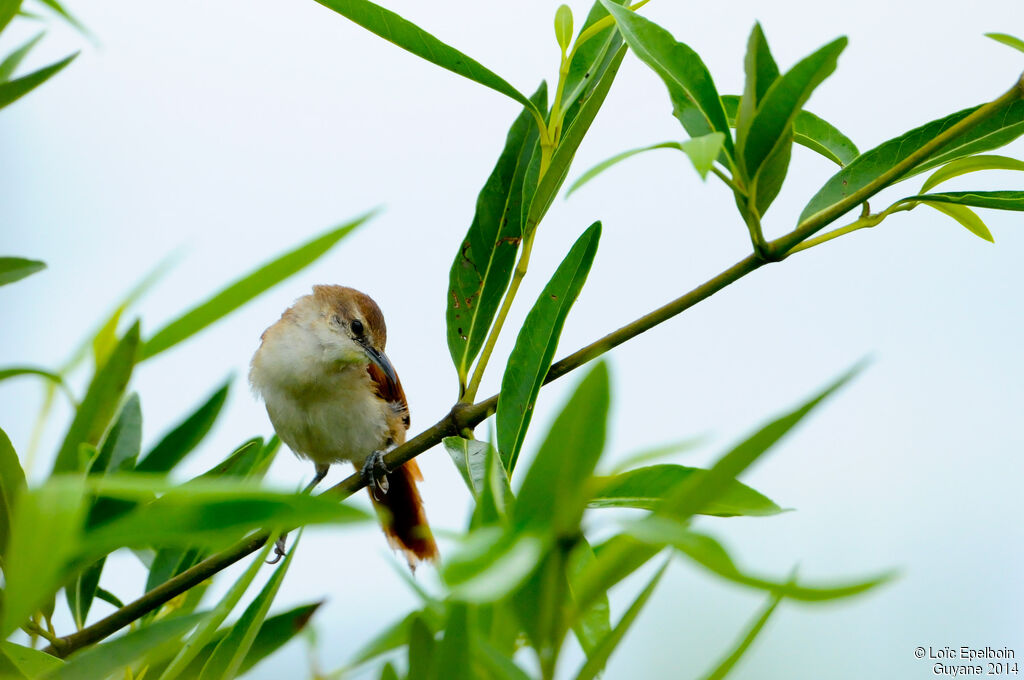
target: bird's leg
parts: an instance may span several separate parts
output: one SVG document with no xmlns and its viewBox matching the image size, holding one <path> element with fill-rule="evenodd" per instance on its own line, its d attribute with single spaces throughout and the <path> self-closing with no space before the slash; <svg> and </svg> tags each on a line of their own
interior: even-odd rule
<svg viewBox="0 0 1024 680">
<path fill-rule="evenodd" d="M 302 493 L 307 494 L 311 493 L 315 488 L 326 476 L 329 470 L 329 464 L 316 464 L 315 469 L 316 469 L 315 476 L 305 488 Z M 286 553 L 286 549 L 287 531 L 279 536 L 275 543 L 274 550 L 274 555 L 271 559 L 266 561 L 267 564 L 276 564 Z"/>
<path fill-rule="evenodd" d="M 387 476 L 390 472 L 384 462 L 384 456 L 395 448 L 395 444 L 390 440 L 384 450 L 375 451 L 367 456 L 359 472 L 375 500 L 381 500 L 377 490 L 382 494 L 387 494 L 389 487 Z"/>
</svg>

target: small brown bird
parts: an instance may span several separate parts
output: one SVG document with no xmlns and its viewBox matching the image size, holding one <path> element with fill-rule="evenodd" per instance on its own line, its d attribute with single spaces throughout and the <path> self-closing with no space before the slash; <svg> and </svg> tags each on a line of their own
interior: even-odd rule
<svg viewBox="0 0 1024 680">
<path fill-rule="evenodd" d="M 325 477 L 331 464 L 349 460 L 364 477 L 391 546 L 402 550 L 410 566 L 437 558 L 437 550 L 415 482 L 423 478 L 414 460 L 391 472 L 384 466 L 383 455 L 404 442 L 410 422 L 406 398 L 399 379 L 385 353 L 386 333 L 384 318 L 377 304 L 368 296 L 351 288 L 333 285 L 317 285 L 312 294 L 301 297 L 261 337 L 261 344 L 252 359 L 249 377 L 253 390 L 263 398 L 271 421 L 281 440 L 298 456 L 313 461 L 317 470 L 308 492 Z M 283 541 L 279 541 L 277 553 L 283 553 Z"/>
</svg>

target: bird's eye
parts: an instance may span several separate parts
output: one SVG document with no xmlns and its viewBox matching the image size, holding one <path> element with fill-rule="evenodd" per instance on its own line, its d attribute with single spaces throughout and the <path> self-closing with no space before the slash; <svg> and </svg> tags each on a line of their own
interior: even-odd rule
<svg viewBox="0 0 1024 680">
<path fill-rule="evenodd" d="M 351 322 L 350 326 L 352 331 L 354 335 L 359 336 L 363 335 L 364 329 L 363 325 L 360 320 L 356 319 Z"/>
</svg>

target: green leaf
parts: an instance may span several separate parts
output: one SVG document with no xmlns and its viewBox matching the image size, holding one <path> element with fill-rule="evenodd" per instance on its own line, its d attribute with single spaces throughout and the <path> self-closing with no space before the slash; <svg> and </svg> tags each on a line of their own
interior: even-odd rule
<svg viewBox="0 0 1024 680">
<path fill-rule="evenodd" d="M 735 647 L 703 680 L 723 680 L 742 657 L 761 631 L 783 598 L 780 593 L 774 593 L 763 610 L 751 625 L 744 636 Z"/>
<path fill-rule="evenodd" d="M 24 473 L 17 455 L 6 433 L 0 428 L 0 564 L 4 563 L 9 539 L 13 512 L 18 496 L 26 489 L 26 482 Z"/>
<path fill-rule="evenodd" d="M 712 167 L 714 162 L 719 156 L 723 148 L 725 137 L 721 132 L 713 132 L 706 135 L 692 138 L 680 144 L 680 148 L 690 159 L 703 181 Z"/>
<path fill-rule="evenodd" d="M 489 444 L 485 452 L 485 474 L 480 497 L 473 515 L 474 526 L 483 526 L 504 523 L 513 511 L 515 499 L 510 486 L 509 479 L 501 462 L 499 452 Z"/>
<path fill-rule="evenodd" d="M 652 516 L 626 526 L 626 534 L 658 547 L 666 545 L 671 546 L 704 568 L 725 579 L 749 587 L 776 592 L 784 597 L 809 602 L 825 601 L 849 597 L 866 591 L 892 579 L 894 574 L 884 574 L 867 580 L 833 586 L 813 586 L 799 585 L 795 581 L 781 582 L 747 574 L 739 569 L 722 546 L 712 537 L 691 530 L 683 523 L 665 517 Z"/>
<path fill-rule="evenodd" d="M 738 127 L 737 147 L 741 148 L 746 175 L 755 182 L 762 181 L 758 173 L 779 144 L 788 144 L 787 133 L 797 114 L 816 87 L 835 70 L 839 56 L 849 41 L 843 37 L 831 42 L 802 60 L 773 82 L 759 102 L 748 131 Z"/>
<path fill-rule="evenodd" d="M 585 654 L 589 657 L 611 631 L 609 602 L 606 594 L 601 593 L 589 607 L 577 613 L 572 622 L 572 628 Z M 567 571 L 570 590 L 575 598 L 581 576 L 596 560 L 593 549 L 584 537 L 570 555 Z"/>
<path fill-rule="evenodd" d="M 835 205 L 849 196 L 863 192 L 864 201 L 885 187 L 879 186 L 867 191 L 870 185 L 943 132 L 981 107 L 972 107 L 918 127 L 863 153 L 827 181 L 811 199 L 800 215 L 799 222 L 804 223 L 826 212 Z M 992 113 L 973 127 L 957 136 L 903 175 L 890 181 L 886 186 L 957 159 L 973 155 L 1006 145 L 1024 133 L 1024 101 L 1018 100 L 999 105 Z"/>
<path fill-rule="evenodd" d="M 859 372 L 861 365 L 857 365 L 797 408 L 766 424 L 719 459 L 710 470 L 701 475 L 691 475 L 680 483 L 658 507 L 658 513 L 683 520 L 699 512 L 721 497 L 741 473 L 790 431 L 819 404 L 844 385 Z"/>
<path fill-rule="evenodd" d="M 1024 210 L 1024 191 L 962 191 L 960 192 L 950 192 L 926 194 L 908 197 L 902 201 L 925 201 L 933 203 L 939 202 L 944 203 L 1002 210 L 1019 211 Z"/>
<path fill-rule="evenodd" d="M 547 171 L 540 179 L 527 216 L 523 231 L 524 238 L 528 238 L 546 214 L 565 179 L 572 161 L 577 151 L 605 100 L 624 58 L 626 48 L 622 47 L 614 55 L 600 78 L 580 101 L 580 108 L 553 153 Z"/>
<path fill-rule="evenodd" d="M 0 641 L 0 676 L 6 679 L 10 677 L 17 678 L 33 679 L 42 677 L 63 665 L 63 661 L 47 653 L 7 641 Z"/>
<path fill-rule="evenodd" d="M 1019 51 L 1024 52 L 1024 40 L 1008 34 L 995 32 L 985 33 L 985 36 L 1005 45 L 1009 46 Z"/>
<path fill-rule="evenodd" d="M 141 472 L 166 473 L 170 471 L 203 440 L 214 424 L 227 398 L 232 379 L 230 377 L 224 384 L 190 415 L 166 435 L 137 464 L 136 471 Z"/>
<path fill-rule="evenodd" d="M 467 604 L 451 603 L 443 637 L 437 644 L 432 667 L 431 680 L 473 680 L 472 663 L 473 658 L 469 624 L 470 612 Z"/>
<path fill-rule="evenodd" d="M 667 30 L 627 9 L 619 6 L 608 0 L 601 0 L 605 7 L 614 18 L 627 44 L 665 83 L 675 106 L 682 116 L 681 121 L 690 135 L 696 137 L 717 131 L 725 134 L 725 152 L 730 159 L 734 155 L 733 143 L 723 107 L 710 73 L 698 54 L 685 44 L 677 41 Z"/>
<path fill-rule="evenodd" d="M 847 165 L 859 155 L 856 145 L 832 125 L 809 111 L 799 110 L 793 121 L 794 141 L 816 152 L 841 166 Z M 741 98 L 735 95 L 722 95 L 722 100 L 730 126 L 735 126 Z"/>
<path fill-rule="evenodd" d="M 77 52 L 60 61 L 16 79 L 0 82 L 0 109 L 4 108 L 40 85 L 65 67 L 78 56 Z"/>
<path fill-rule="evenodd" d="M 667 444 L 644 449 L 632 453 L 616 463 L 609 474 L 613 475 L 628 471 L 639 464 L 649 462 L 695 448 L 704 443 L 704 438 L 696 437 L 681 440 Z"/>
<path fill-rule="evenodd" d="M 155 649 L 177 640 L 203 619 L 206 614 L 195 614 L 159 620 L 111 641 L 90 647 L 71 657 L 66 665 L 45 680 L 93 680 L 103 678 L 132 664 L 150 653 Z"/>
<path fill-rule="evenodd" d="M 771 53 L 762 29 L 756 21 L 747 42 L 747 49 L 744 61 L 745 80 L 744 91 L 735 117 L 735 123 L 731 123 L 737 130 L 737 147 L 741 146 L 739 140 L 747 137 L 758 106 L 770 87 L 779 77 L 779 69 Z"/>
<path fill-rule="evenodd" d="M 988 228 L 978 215 L 969 208 L 965 206 L 940 202 L 922 201 L 923 204 L 951 217 L 978 237 L 990 242 L 994 242 L 994 238 Z"/>
<path fill-rule="evenodd" d="M 563 52 L 566 52 L 571 44 L 573 31 L 573 17 L 571 8 L 567 5 L 563 4 L 557 8 L 554 20 L 554 26 L 557 42 Z"/>
<path fill-rule="evenodd" d="M 12 515 L 5 565 L 5 592 L 0 631 L 0 638 L 4 638 L 28 620 L 57 590 L 63 583 L 65 575 L 65 561 L 76 552 L 85 513 L 85 499 L 80 479 L 55 479 L 38 488 L 18 493 Z"/>
<path fill-rule="evenodd" d="M 647 562 L 661 551 L 662 547 L 642 542 L 624 533 L 619 533 L 595 550 L 596 559 L 587 565 L 579 574 L 573 585 L 573 593 L 578 611 L 584 611 L 606 596 L 607 591 Z"/>
<path fill-rule="evenodd" d="M 266 618 L 273 600 L 277 594 L 284 577 L 287 572 L 301 536 L 301 532 L 284 559 L 259 593 L 249 605 L 227 635 L 221 641 L 204 667 L 200 680 L 229 680 L 239 673 L 246 657 L 249 653 Z"/>
<path fill-rule="evenodd" d="M 0 82 L 7 81 L 28 53 L 42 38 L 45 34 L 41 32 L 12 52 L 0 63 Z"/>
<path fill-rule="evenodd" d="M 133 470 L 141 448 L 142 428 L 142 414 L 138 395 L 134 392 L 127 399 L 118 418 L 106 436 L 90 472 L 103 473 L 127 472 Z M 90 527 L 98 526 L 131 509 L 132 504 L 124 501 L 102 498 L 96 501 L 90 510 L 86 525 Z"/>
<path fill-rule="evenodd" d="M 267 263 L 223 289 L 212 297 L 165 326 L 143 345 L 142 359 L 150 358 L 187 339 L 235 310 L 277 284 L 313 263 L 352 231 L 373 216 L 371 212 L 333 229 Z"/>
<path fill-rule="evenodd" d="M 578 36 L 564 84 L 560 110 L 569 113 L 583 93 L 591 83 L 601 79 L 613 55 L 617 53 L 622 43 L 622 38 L 612 21 L 604 28 L 599 30 L 581 44 Z M 597 0 L 592 6 L 586 20 L 580 30 L 580 36 L 596 24 L 609 16 L 601 2 Z M 626 0 L 613 0 L 618 4 L 625 4 Z M 572 117 L 566 117 L 565 122 L 571 122 Z"/>
<path fill-rule="evenodd" d="M 400 680 L 399 676 L 393 665 L 388 661 L 382 668 L 380 676 L 380 680 Z"/>
<path fill-rule="evenodd" d="M 610 477 L 595 477 L 595 486 L 598 490 L 591 499 L 589 505 L 596 508 L 625 507 L 653 510 L 658 508 L 664 499 L 672 495 L 674 489 L 691 477 L 701 477 L 708 474 L 706 470 L 670 464 L 663 464 L 636 469 Z M 768 516 L 780 513 L 782 509 L 768 498 L 751 488 L 735 480 L 730 480 L 721 495 L 697 514 L 720 516 Z"/>
<path fill-rule="evenodd" d="M 559 337 L 566 318 L 584 283 L 595 255 L 601 231 L 601 222 L 595 222 L 575 243 L 550 280 L 524 321 L 505 369 L 498 403 L 496 420 L 498 443 L 503 465 L 511 476 L 529 424 L 535 402 L 556 350 Z"/>
<path fill-rule="evenodd" d="M 613 630 L 609 632 L 592 652 L 588 653 L 586 662 L 576 676 L 577 680 L 592 680 L 598 677 L 606 665 L 609 658 L 650 598 L 669 564 L 667 559 L 648 584 L 640 593 L 624 614 Z"/>
<path fill-rule="evenodd" d="M 633 149 L 622 152 L 611 157 L 589 169 L 574 182 L 566 192 L 565 197 L 567 198 L 578 189 L 588 182 L 614 165 L 633 156 L 645 152 L 658 149 L 674 149 L 679 151 L 683 150 L 681 143 L 669 141 Z"/>
<path fill-rule="evenodd" d="M 12 378 L 27 375 L 33 375 L 43 378 L 48 381 L 61 388 L 73 405 L 77 405 L 77 402 L 69 387 L 61 376 L 48 370 L 32 367 L 19 366 L 0 369 L 0 381 L 6 380 Z"/>
<path fill-rule="evenodd" d="M 352 668 L 363 664 L 381 655 L 406 645 L 411 638 L 413 622 L 419 619 L 433 632 L 439 629 L 443 623 L 440 612 L 428 607 L 422 610 L 412 612 L 379 633 L 357 653 L 347 667 Z"/>
<path fill-rule="evenodd" d="M 142 501 L 157 492 L 164 492 L 158 500 L 141 505 L 124 516 L 88 531 L 84 536 L 82 550 L 83 555 L 100 556 L 120 547 L 175 546 L 185 548 L 195 546 L 215 547 L 248 531 L 259 529 L 289 529 L 307 524 L 360 522 L 370 519 L 364 511 L 329 498 L 265 491 L 250 482 L 199 480 L 175 488 L 146 478 L 112 476 L 90 482 L 98 494 Z"/>
<path fill-rule="evenodd" d="M 111 592 L 103 588 L 97 588 L 95 595 L 97 599 L 104 601 L 116 608 L 123 608 L 125 605 L 123 601 Z"/>
<path fill-rule="evenodd" d="M 14 17 L 19 13 L 21 2 L 21 0 L 0 0 L 0 31 L 2 31 Z"/>
<path fill-rule="evenodd" d="M 447 437 L 442 442 L 474 497 L 478 501 L 483 489 L 486 470 L 487 449 L 491 448 L 487 442 L 475 440 L 470 440 L 460 437 Z"/>
<path fill-rule="evenodd" d="M 408 625 L 408 673 L 407 677 L 411 680 L 417 680 L 428 677 L 433 663 L 435 647 L 434 631 L 420 614 L 414 611 Z"/>
<path fill-rule="evenodd" d="M 139 346 L 139 324 L 135 323 L 117 345 L 104 365 L 98 369 L 77 411 L 55 460 L 53 474 L 80 470 L 78 454 L 80 444 L 97 444 L 117 410 L 133 371 Z"/>
<path fill-rule="evenodd" d="M 71 26 L 87 37 L 91 37 L 89 30 L 75 17 L 66 10 L 58 0 L 38 0 L 52 10 L 67 22 Z"/>
<path fill-rule="evenodd" d="M 958 176 L 972 172 L 993 169 L 1023 171 L 1024 167 L 1024 161 L 1000 155 L 978 155 L 956 160 L 944 165 L 930 176 L 921 187 L 920 192 L 924 193 L 941 183 Z"/>
<path fill-rule="evenodd" d="M 527 181 L 527 170 L 537 148 L 539 135 L 528 111 L 523 111 L 511 126 L 501 155 L 478 197 L 474 219 L 451 267 L 446 305 L 446 318 L 448 346 L 461 383 L 465 383 L 470 369 L 484 342 L 504 293 L 509 283 L 522 235 L 522 215 L 536 187 Z M 546 87 L 543 83 L 532 99 L 541 110 L 546 110 Z"/>
<path fill-rule="evenodd" d="M 441 67 L 510 97 L 528 108 L 533 108 L 533 103 L 502 78 L 465 54 L 451 47 L 397 14 L 366 0 L 316 0 L 321 4 L 377 35 L 409 52 Z"/>
<path fill-rule="evenodd" d="M 528 471 L 517 498 L 515 520 L 518 527 L 534 526 L 549 527 L 558 535 L 568 535 L 577 528 L 587 502 L 587 485 L 604 447 L 610 397 L 608 369 L 604 362 L 598 362 L 582 380 L 555 420 Z"/>
<path fill-rule="evenodd" d="M 0 257 L 0 286 L 15 282 L 32 274 L 47 268 L 44 262 L 17 257 Z M 4 84 L 0 83 L 0 93 Z"/>
<path fill-rule="evenodd" d="M 457 600 L 475 603 L 493 602 L 502 599 L 522 584 L 536 568 L 544 554 L 545 540 L 528 532 L 509 532 L 497 527 L 478 529 L 468 535 L 457 552 L 448 559 L 442 571 L 442 575 L 449 588 L 450 597 Z"/>
<path fill-rule="evenodd" d="M 235 607 L 255 578 L 275 542 L 270 539 L 239 579 L 234 582 L 228 591 L 185 642 L 160 676 L 159 680 L 171 680 L 179 676 L 193 660 L 211 641 L 220 625 Z M 223 644 L 224 640 L 231 636 L 229 632 L 218 645 Z"/>
<path fill-rule="evenodd" d="M 475 661 L 479 662 L 489 673 L 487 677 L 493 680 L 531 680 L 530 676 L 524 671 L 510 658 L 504 654 L 483 636 L 475 635 L 473 639 L 475 655 Z M 419 677 L 409 673 L 410 680 Z"/>
</svg>

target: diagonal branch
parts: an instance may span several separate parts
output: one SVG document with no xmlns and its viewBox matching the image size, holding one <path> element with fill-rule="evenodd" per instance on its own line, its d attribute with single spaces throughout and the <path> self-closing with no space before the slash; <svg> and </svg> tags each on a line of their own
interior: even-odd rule
<svg viewBox="0 0 1024 680">
<path fill-rule="evenodd" d="M 261 532 L 244 539 L 232 546 L 207 558 L 97 622 L 59 639 L 43 650 L 50 654 L 63 657 L 105 638 L 261 548 L 269 538 L 269 533 Z M 545 384 L 565 375 L 619 345 L 688 309 L 762 266 L 766 262 L 755 255 L 750 255 L 691 291 L 588 345 L 553 364 L 546 375 Z M 498 396 L 494 395 L 474 404 L 457 404 L 447 416 L 391 452 L 385 459 L 386 465 L 393 469 L 438 444 L 444 437 L 456 435 L 466 428 L 474 427 L 495 412 Z M 360 474 L 353 474 L 323 493 L 336 495 L 341 501 L 365 486 Z"/>
</svg>

